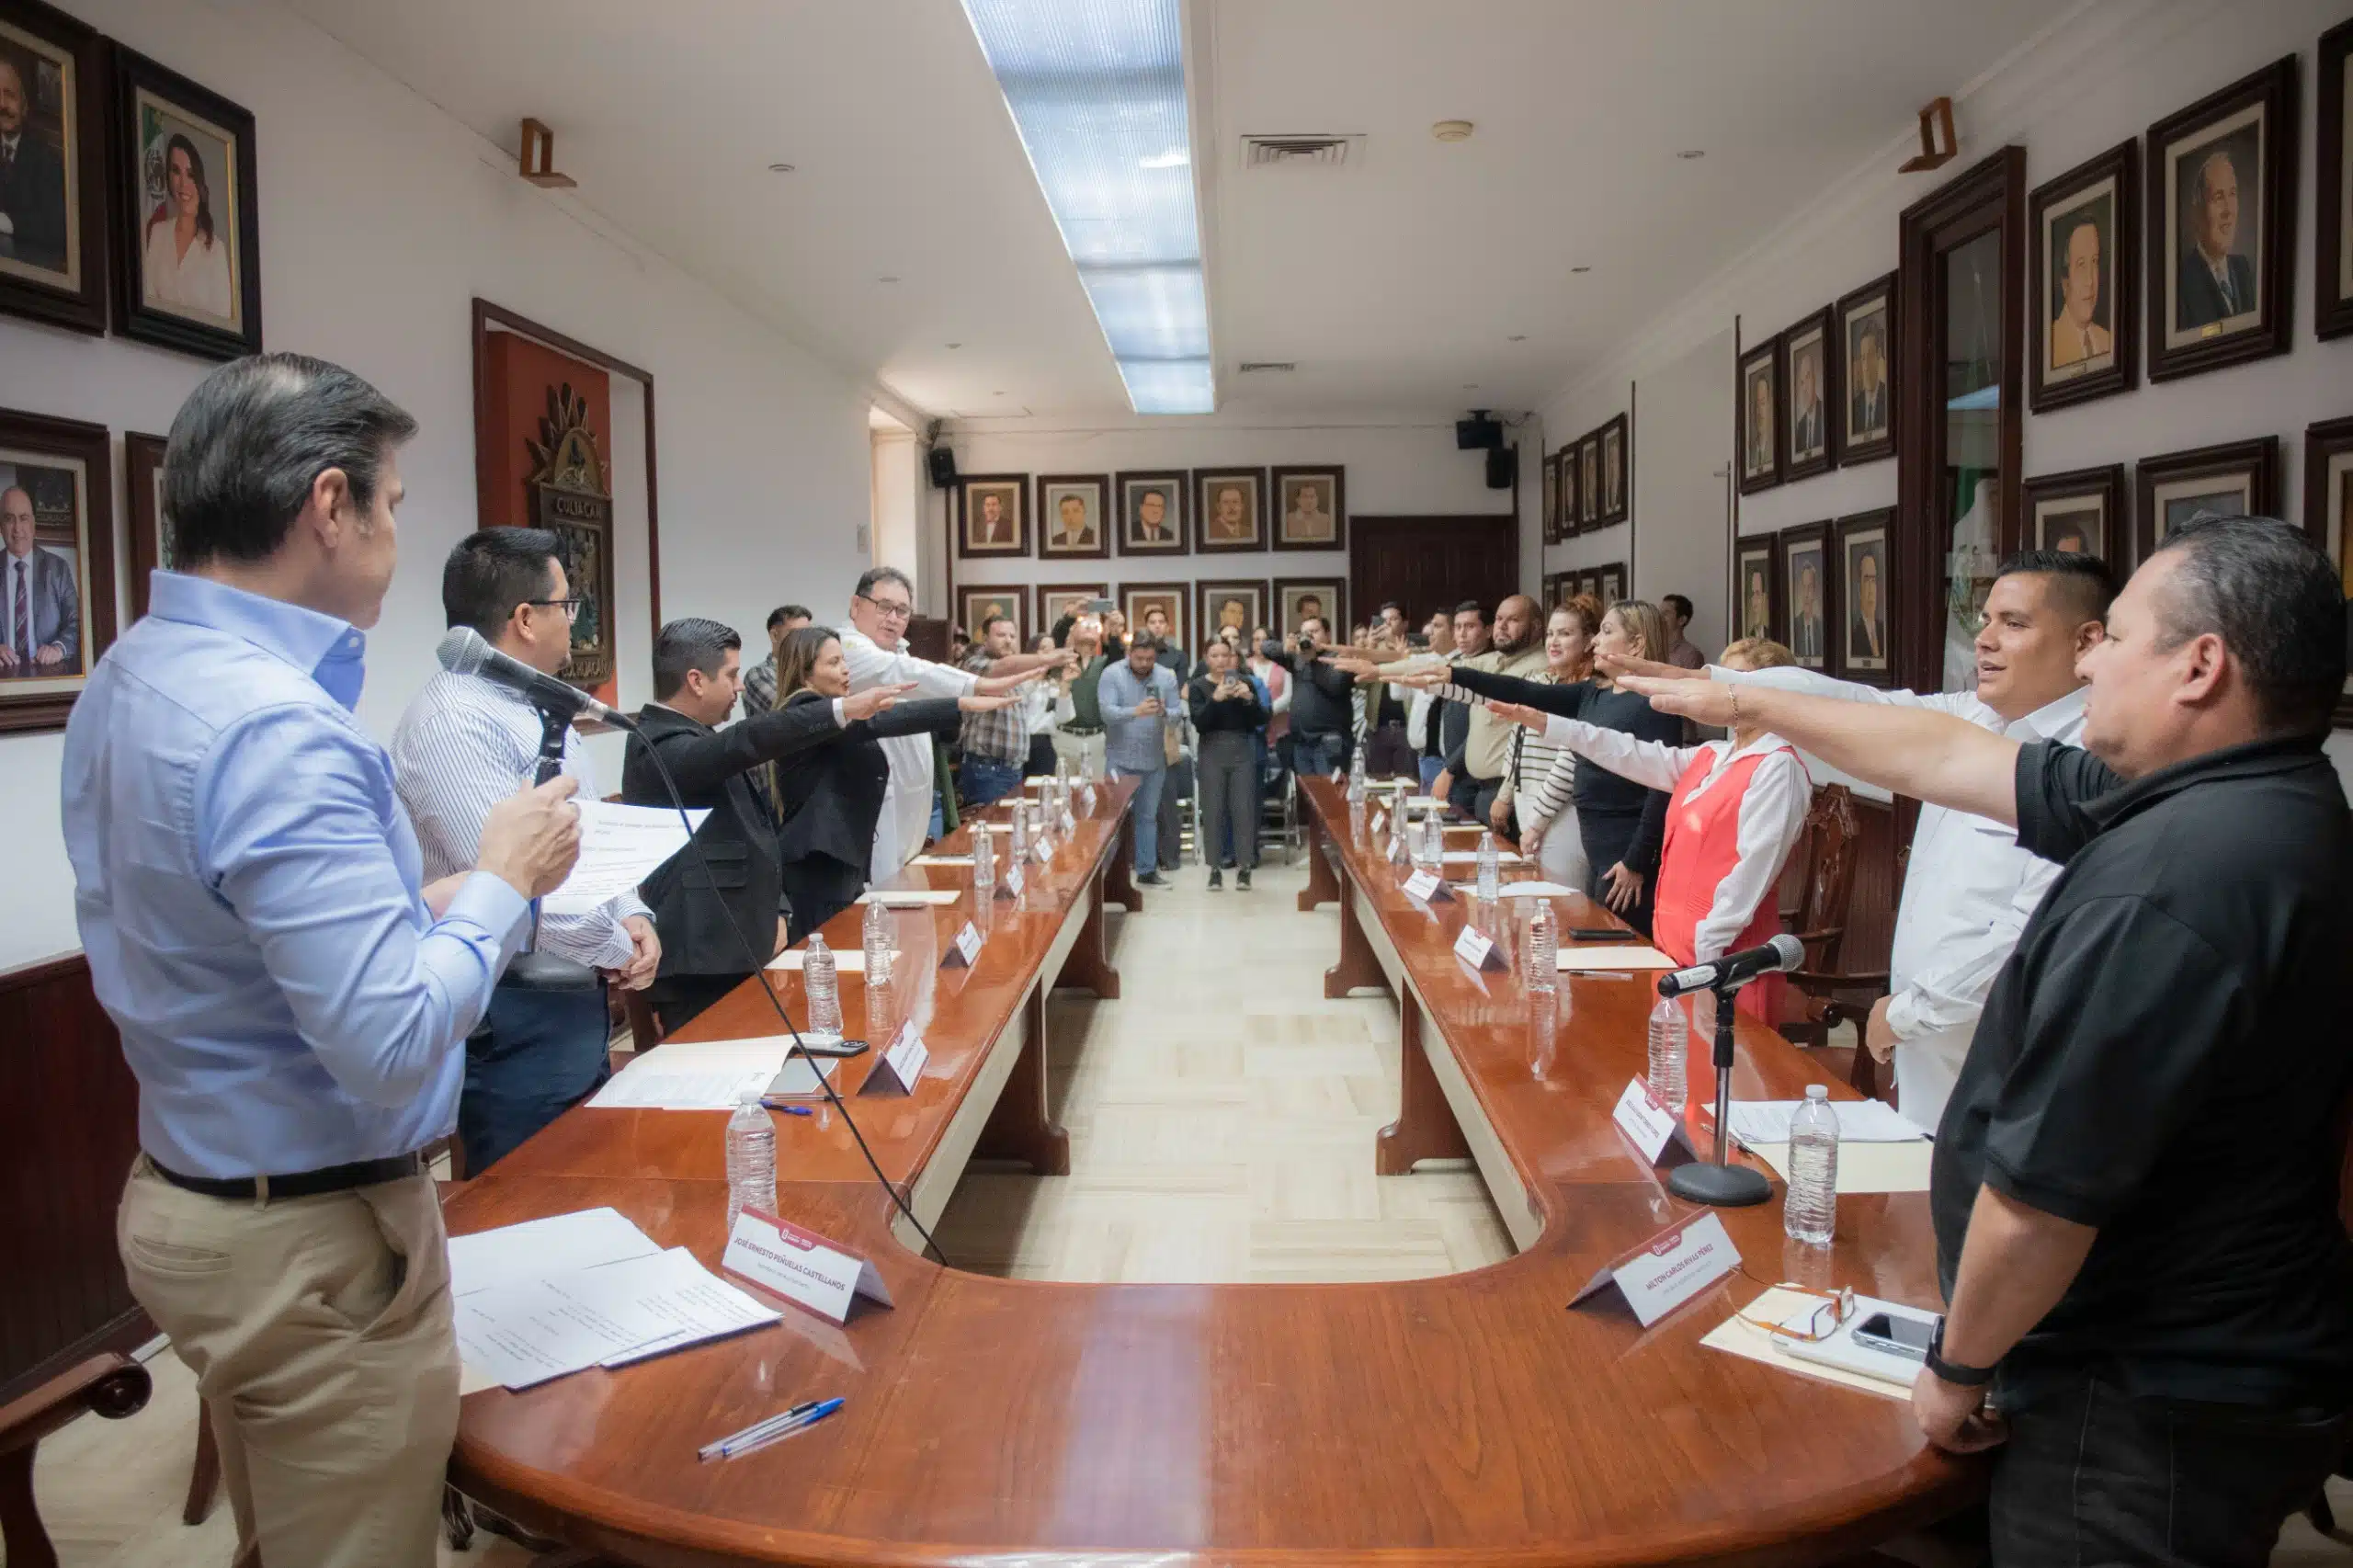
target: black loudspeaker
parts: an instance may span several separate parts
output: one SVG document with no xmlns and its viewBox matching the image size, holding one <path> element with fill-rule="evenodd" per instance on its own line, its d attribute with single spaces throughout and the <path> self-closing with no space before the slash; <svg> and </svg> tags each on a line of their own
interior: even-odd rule
<svg viewBox="0 0 2353 1568">
<path fill-rule="evenodd" d="M 955 484 L 958 474 L 954 453 L 951 449 L 945 446 L 936 446 L 929 450 L 927 460 L 929 478 L 933 486 L 939 488 L 950 488 Z"/>
<path fill-rule="evenodd" d="M 1489 416 L 1486 410 L 1474 410 L 1471 417 L 1458 420 L 1456 426 L 1457 449 L 1495 449 L 1503 445 L 1504 437 L 1502 423 Z"/>
<path fill-rule="evenodd" d="M 1505 490 L 1512 487 L 1516 470 L 1516 448 L 1489 448 L 1485 454 L 1485 485 L 1492 490 Z"/>
</svg>

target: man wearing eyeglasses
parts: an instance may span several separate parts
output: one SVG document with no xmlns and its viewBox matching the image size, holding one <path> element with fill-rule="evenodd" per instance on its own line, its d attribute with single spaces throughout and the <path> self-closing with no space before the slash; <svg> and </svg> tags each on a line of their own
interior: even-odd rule
<svg viewBox="0 0 2353 1568">
<path fill-rule="evenodd" d="M 839 629 L 852 695 L 883 684 L 913 683 L 923 699 L 1008 693 L 1047 667 L 1059 667 L 1070 660 L 1065 653 L 1017 653 L 995 661 L 986 677 L 915 656 L 904 649 L 904 632 L 914 611 L 911 579 L 895 567 L 877 566 L 859 576 L 851 598 L 848 624 Z M 891 774 L 873 847 L 870 874 L 878 881 L 897 872 L 924 846 L 932 814 L 935 774 L 930 735 L 922 733 L 881 740 Z"/>
<path fill-rule="evenodd" d="M 630 892 L 583 915 L 542 915 L 537 952 L 573 962 L 579 983 L 564 989 L 565 965 L 517 966 L 497 987 L 481 1024 L 468 1039 L 457 1129 L 470 1176 L 479 1174 L 597 1087 L 607 1074 L 608 1028 L 605 982 L 641 990 L 654 979 L 661 951 L 651 912 Z M 533 777 L 541 743 L 542 716 L 523 696 L 482 677 L 444 672 L 434 674 L 402 717 L 391 743 L 396 790 L 415 828 L 428 881 L 472 864 L 481 830 L 491 808 Z M 458 543 L 444 564 L 443 600 L 449 626 L 471 626 L 501 652 L 548 675 L 559 674 L 568 661 L 576 609 L 552 533 L 535 528 L 499 528 L 478 531 Z M 595 801 L 600 794 L 576 735 L 566 733 L 563 773 L 578 781 L 577 800 Z"/>
</svg>

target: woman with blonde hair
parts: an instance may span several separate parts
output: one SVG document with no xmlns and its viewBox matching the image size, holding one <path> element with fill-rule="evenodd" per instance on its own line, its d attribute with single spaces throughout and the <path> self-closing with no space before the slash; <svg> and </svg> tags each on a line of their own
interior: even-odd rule
<svg viewBox="0 0 2353 1568">
<path fill-rule="evenodd" d="M 1576 754 L 1552 742 L 1538 730 L 1523 728 L 1514 734 L 1502 795 L 1517 817 L 1521 852 L 1538 865 L 1545 880 L 1577 888 L 1585 887 L 1589 874 L 1573 797 Z M 1533 680 L 1540 685 L 1570 685 L 1588 679 L 1592 672 L 1592 642 L 1602 622 L 1602 607 L 1592 595 L 1571 597 L 1549 614 L 1545 637 L 1547 669 Z"/>
</svg>

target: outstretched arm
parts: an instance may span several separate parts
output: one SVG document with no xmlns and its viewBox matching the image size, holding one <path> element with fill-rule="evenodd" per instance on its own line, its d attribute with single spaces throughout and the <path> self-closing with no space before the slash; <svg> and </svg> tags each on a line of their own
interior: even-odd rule
<svg viewBox="0 0 2353 1568">
<path fill-rule="evenodd" d="M 1620 684 L 1648 698 L 1655 709 L 1719 727 L 1745 722 L 1768 730 L 1848 774 L 1903 794 L 2016 826 L 2018 819 L 2016 777 L 2019 743 L 1956 717 L 1927 710 L 1851 702 L 1745 684 L 1734 686 L 1701 679 L 1667 680 L 1629 676 Z"/>
</svg>

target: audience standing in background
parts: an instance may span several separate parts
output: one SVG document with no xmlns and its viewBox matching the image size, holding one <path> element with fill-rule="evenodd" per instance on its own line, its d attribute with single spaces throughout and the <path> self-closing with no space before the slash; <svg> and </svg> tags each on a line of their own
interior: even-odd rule
<svg viewBox="0 0 2353 1568">
<path fill-rule="evenodd" d="M 1705 653 L 1687 640 L 1686 631 L 1694 614 L 1691 601 L 1683 595 L 1670 593 L 1658 601 L 1666 626 L 1668 645 L 1661 662 L 1688 670 L 1700 669 L 1708 664 Z"/>
<path fill-rule="evenodd" d="M 1365 706 L 1366 772 L 1375 778 L 1415 778 L 1417 773 L 1414 749 L 1408 737 L 1409 695 L 1405 687 L 1375 679 L 1361 687 Z M 1370 628 L 1371 642 L 1388 658 L 1403 657 L 1408 651 L 1401 627 L 1392 621 L 1398 608 L 1392 604 L 1382 606 L 1381 618 Z"/>
<path fill-rule="evenodd" d="M 1168 885 L 1159 874 L 1158 805 L 1167 775 L 1166 737 L 1170 717 L 1182 702 L 1175 676 L 1158 665 L 1159 647 L 1147 633 L 1132 640 L 1123 660 L 1108 665 L 1101 673 L 1097 698 L 1106 733 L 1106 755 L 1112 778 L 1134 778 L 1139 785 L 1131 805 L 1134 850 L 1134 880 L 1140 884 L 1157 887 Z"/>
<path fill-rule="evenodd" d="M 1420 790 L 1427 794 L 1445 765 L 1445 715 L 1452 705 L 1435 690 L 1415 687 L 1408 687 L 1407 738 L 1414 754 Z M 1429 660 L 1439 663 L 1447 662 L 1455 651 L 1452 616 L 1442 610 L 1433 614 L 1425 628 Z"/>
<path fill-rule="evenodd" d="M 1203 672 L 1189 684 L 1188 705 L 1197 736 L 1197 767 L 1201 808 L 1199 823 L 1201 858 L 1208 865 L 1207 887 L 1213 892 L 1222 886 L 1222 867 L 1229 856 L 1237 867 L 1236 888 L 1247 891 L 1257 858 L 1257 830 L 1260 810 L 1257 739 L 1270 715 L 1266 699 L 1248 671 L 1240 668 L 1233 647 L 1220 639 L 1206 647 Z"/>
<path fill-rule="evenodd" d="M 772 710 L 778 699 L 778 663 L 786 635 L 813 622 L 813 615 L 805 606 L 788 603 L 772 610 L 767 619 L 766 628 L 770 645 L 768 653 L 760 663 L 745 669 L 743 708 L 747 717 Z"/>
<path fill-rule="evenodd" d="M 1024 725 L 1029 740 L 1023 772 L 1025 778 L 1051 775 L 1056 771 L 1057 760 L 1053 738 L 1058 720 L 1058 709 L 1064 700 L 1071 672 L 1057 660 L 1040 679 L 1023 687 L 1020 694 Z M 1030 652 L 1050 655 L 1059 650 L 1052 635 L 1040 635 Z"/>
<path fill-rule="evenodd" d="M 1520 831 L 1520 851 L 1538 864 L 1543 879 L 1582 890 L 1589 874 L 1573 799 L 1577 754 L 1553 743 L 1540 732 L 1521 726 L 1514 736 L 1506 790 Z M 1592 644 L 1601 624 L 1601 606 L 1591 595 L 1573 597 L 1548 616 L 1545 642 L 1546 670 L 1535 678 L 1539 684 L 1557 686 L 1576 684 L 1591 677 Z"/>
<path fill-rule="evenodd" d="M 1155 604 L 1143 616 L 1145 632 L 1159 645 L 1158 664 L 1176 682 L 1181 699 L 1176 708 L 1176 722 L 1170 726 L 1170 744 L 1165 748 L 1168 775 L 1164 784 L 1159 805 L 1157 843 L 1162 870 L 1174 871 L 1180 868 L 1182 845 L 1182 801 L 1192 797 L 1195 787 L 1194 768 L 1184 732 L 1186 722 L 1181 696 L 1191 673 L 1189 660 L 1184 647 L 1173 639 L 1168 612 Z"/>
<path fill-rule="evenodd" d="M 1245 665 L 1267 695 L 1269 718 L 1256 738 L 1262 790 L 1276 788 L 1289 769 L 1289 738 L 1291 679 L 1290 673 L 1265 654 L 1266 629 L 1257 628 L 1243 648 Z"/>
<path fill-rule="evenodd" d="M 971 712 L 962 719 L 961 733 L 962 800 L 972 807 L 987 806 L 1019 787 L 1029 757 L 1029 699 L 1031 693 L 1049 689 L 1043 681 L 1032 681 L 1013 705 Z M 963 669 L 978 676 L 991 676 L 1005 660 L 1019 653 L 1017 627 L 1010 617 L 992 616 L 979 628 L 981 642 L 963 660 Z"/>
<path fill-rule="evenodd" d="M 1353 747 L 1352 677 L 1318 656 L 1328 642 L 1326 625 L 1320 617 L 1308 616 L 1287 645 L 1269 641 L 1260 643 L 1261 654 L 1290 676 L 1290 766 L 1299 776 L 1328 776 L 1347 769 Z"/>
<path fill-rule="evenodd" d="M 1057 704 L 1058 726 L 1054 739 L 1057 759 L 1065 771 L 1084 774 L 1104 767 L 1105 731 L 1099 706 L 1099 682 L 1103 672 L 1114 660 L 1103 650 L 1104 622 L 1100 617 L 1088 613 L 1076 618 L 1071 629 L 1067 651 L 1071 664 L 1062 700 Z"/>
</svg>

